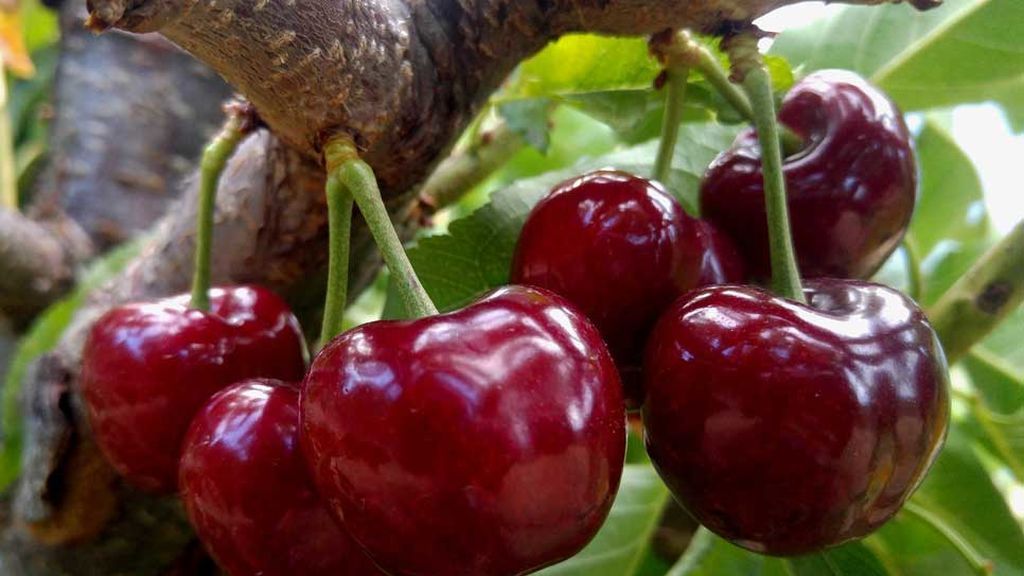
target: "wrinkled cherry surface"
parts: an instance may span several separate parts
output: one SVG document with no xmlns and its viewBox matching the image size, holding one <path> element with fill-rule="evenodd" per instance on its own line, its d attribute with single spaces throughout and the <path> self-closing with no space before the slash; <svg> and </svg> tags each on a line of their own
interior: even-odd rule
<svg viewBox="0 0 1024 576">
<path fill-rule="evenodd" d="M 131 304 L 112 309 L 94 324 L 83 351 L 81 390 L 95 438 L 104 454 L 117 471 L 136 487 L 152 491 L 173 491 L 176 487 L 180 445 L 193 416 L 214 393 L 233 383 L 255 376 L 297 381 L 304 376 L 304 344 L 297 321 L 281 298 L 264 288 L 243 286 L 211 290 L 211 309 L 208 313 L 189 308 L 188 295 L 146 303 Z"/>
<path fill-rule="evenodd" d="M 733 242 L 708 223 L 688 216 L 681 207 L 659 184 L 623 172 L 600 170 L 560 184 L 531 211 L 517 243 L 511 274 L 512 283 L 542 287 L 568 298 L 598 326 L 620 368 L 631 405 L 638 405 L 642 398 L 638 374 L 647 335 L 660 314 L 681 294 L 699 286 L 743 281 L 742 265 Z"/>
<path fill-rule="evenodd" d="M 806 149 L 784 160 L 794 243 L 800 270 L 804 277 L 869 278 L 898 246 L 909 224 L 916 200 L 916 163 L 909 134 L 899 110 L 885 94 L 852 72 L 828 70 L 815 72 L 796 84 L 785 98 L 779 112 L 779 121 L 806 140 Z M 716 159 L 703 180 L 701 194 L 701 213 L 735 239 L 754 277 L 763 280 L 771 276 L 760 149 L 754 130 L 745 130 L 731 148 Z"/>
<path fill-rule="evenodd" d="M 940 449 L 946 433 L 949 414 L 948 374 L 945 359 L 934 333 L 920 309 L 903 294 L 883 286 L 855 281 L 824 280 L 807 282 L 808 307 L 751 287 L 710 287 L 683 298 L 661 319 L 652 335 L 645 366 L 647 397 L 644 413 L 648 451 L 656 467 L 678 500 L 697 520 L 716 533 L 750 550 L 777 555 L 793 555 L 814 551 L 870 534 L 893 516 L 920 483 Z"/>
<path fill-rule="evenodd" d="M 234 385 L 216 394 L 194 418 L 183 446 L 180 473 L 181 495 L 191 522 L 208 551 L 231 576 L 364 576 L 383 575 L 345 531 L 336 523 L 315 491 L 299 449 L 299 392 L 297 386 L 270 380 L 251 380 Z"/>
<path fill-rule="evenodd" d="M 508 286 L 457 312 L 408 322 L 375 322 L 348 332 L 328 345 L 314 360 L 302 392 L 302 440 L 317 486 L 336 514 L 382 568 L 394 576 L 512 576 L 530 572 L 572 556 L 591 540 L 605 519 L 617 491 L 624 463 L 625 413 L 618 377 L 612 360 L 595 327 L 562 298 L 544 290 Z"/>
</svg>

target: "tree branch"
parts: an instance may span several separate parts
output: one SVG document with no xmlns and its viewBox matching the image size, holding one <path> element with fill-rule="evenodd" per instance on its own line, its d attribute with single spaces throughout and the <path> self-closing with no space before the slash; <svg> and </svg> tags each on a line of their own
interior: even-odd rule
<svg viewBox="0 0 1024 576">
<path fill-rule="evenodd" d="M 1020 222 L 1015 229 L 978 261 L 929 311 L 929 317 L 943 344 L 944 349 L 951 364 L 963 357 L 974 345 L 980 342 L 1024 302 L 1024 222 Z"/>
</svg>

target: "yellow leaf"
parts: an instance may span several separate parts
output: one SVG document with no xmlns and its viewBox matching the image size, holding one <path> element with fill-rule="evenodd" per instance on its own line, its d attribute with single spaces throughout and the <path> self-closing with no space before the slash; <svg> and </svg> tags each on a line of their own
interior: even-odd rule
<svg viewBox="0 0 1024 576">
<path fill-rule="evenodd" d="M 24 41 L 21 23 L 20 10 L 16 3 L 11 9 L 5 6 L 6 2 L 0 2 L 0 69 L 6 68 L 16 75 L 22 77 L 28 77 L 34 74 L 34 67 L 27 51 Z"/>
</svg>

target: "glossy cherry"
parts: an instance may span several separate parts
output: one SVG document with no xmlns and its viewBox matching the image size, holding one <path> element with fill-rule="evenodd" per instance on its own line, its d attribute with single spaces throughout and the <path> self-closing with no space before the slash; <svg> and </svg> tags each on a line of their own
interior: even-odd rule
<svg viewBox="0 0 1024 576">
<path fill-rule="evenodd" d="M 214 395 L 194 419 L 183 445 L 180 472 L 181 494 L 188 516 L 200 539 L 221 567 L 233 576 L 364 576 L 383 575 L 361 549 L 330 515 L 314 488 L 299 448 L 299 387 L 272 380 L 251 380 L 231 386 Z"/>
<path fill-rule="evenodd" d="M 598 326 L 619 366 L 631 405 L 638 405 L 643 396 L 639 386 L 639 370 L 647 335 L 661 313 L 682 293 L 699 286 L 743 281 L 743 267 L 733 242 L 707 222 L 690 217 L 658 183 L 620 171 L 600 170 L 560 184 L 530 212 L 517 244 L 510 281 L 548 289 L 569 299 Z"/>
<path fill-rule="evenodd" d="M 794 243 L 801 273 L 806 277 L 869 278 L 898 246 L 909 225 L 916 199 L 916 163 L 910 137 L 899 110 L 885 94 L 852 72 L 829 70 L 813 73 L 795 85 L 785 98 L 778 114 L 781 122 L 806 140 L 806 149 L 785 159 L 784 166 Z M 736 241 L 754 277 L 764 280 L 771 276 L 760 150 L 754 130 L 742 132 L 731 149 L 718 156 L 705 176 L 700 194 L 702 215 L 718 225 Z"/>
<path fill-rule="evenodd" d="M 752 287 L 717 287 L 694 292 L 679 300 L 656 325 L 645 362 L 647 400 L 644 410 L 647 448 L 654 464 L 680 503 L 701 523 L 732 542 L 758 552 L 779 555 L 803 554 L 867 535 L 890 519 L 918 486 L 941 448 L 949 419 L 949 382 L 945 358 L 935 334 L 919 308 L 905 296 L 890 288 L 859 281 L 823 280 L 807 282 L 808 305 L 797 304 Z"/>
<path fill-rule="evenodd" d="M 176 488 L 179 450 L 192 417 L 214 393 L 235 382 L 256 376 L 298 381 L 304 376 L 305 355 L 303 338 L 297 322 L 284 301 L 264 287 L 233 287 L 211 290 L 211 311 L 204 312 L 190 308 L 188 295 L 146 303 L 131 304 L 112 309 L 94 324 L 83 351 L 81 390 L 95 438 L 111 465 L 134 486 L 151 491 L 172 491 Z"/>
<path fill-rule="evenodd" d="M 624 462 L 625 416 L 620 383 L 612 360 L 594 325 L 561 298 L 549 292 L 525 287 L 506 287 L 457 312 L 413 321 L 372 323 L 346 333 L 327 346 L 313 362 L 302 392 L 303 445 L 319 490 L 356 539 L 386 572 L 395 576 L 523 575 L 570 557 L 586 545 L 604 522 L 618 488 Z"/>
</svg>

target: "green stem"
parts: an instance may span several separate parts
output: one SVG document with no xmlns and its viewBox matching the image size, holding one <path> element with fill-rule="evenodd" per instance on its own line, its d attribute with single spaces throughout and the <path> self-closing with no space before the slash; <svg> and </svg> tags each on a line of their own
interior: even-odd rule
<svg viewBox="0 0 1024 576">
<path fill-rule="evenodd" d="M 917 518 L 932 528 L 952 545 L 969 565 L 974 572 L 980 576 L 988 576 L 993 573 L 994 567 L 990 560 L 985 558 L 956 530 L 942 519 L 927 509 L 909 500 L 904 506 L 903 511 Z"/>
<path fill-rule="evenodd" d="M 666 104 L 660 142 L 653 173 L 654 179 L 664 184 L 668 182 L 683 115 L 687 88 L 688 68 L 679 66 L 671 66 L 666 69 L 667 77 Z"/>
<path fill-rule="evenodd" d="M 329 141 L 325 150 L 329 166 L 336 166 L 333 172 L 353 197 L 394 278 L 406 309 L 415 318 L 434 315 L 438 312 L 415 272 L 393 225 L 380 193 L 376 178 L 371 167 L 359 158 L 355 145 L 346 137 L 337 137 Z"/>
<path fill-rule="evenodd" d="M 794 249 L 789 218 L 781 148 L 773 94 L 770 76 L 757 50 L 756 38 L 751 37 L 744 39 L 739 37 L 735 40 L 731 54 L 735 65 L 740 69 L 744 88 L 749 96 L 754 112 L 756 129 L 761 147 L 772 271 L 772 288 L 776 294 L 800 302 L 805 302 Z"/>
<path fill-rule="evenodd" d="M 993 331 L 1024 302 L 1024 221 L 977 261 L 965 275 L 961 277 L 929 311 L 928 316 L 942 343 L 950 364 L 955 363 Z"/>
<path fill-rule="evenodd" d="M 199 204 L 197 214 L 195 255 L 191 299 L 191 306 L 198 310 L 208 310 L 210 306 L 209 293 L 211 272 L 212 240 L 217 189 L 221 175 L 226 165 L 245 133 L 245 120 L 236 114 L 230 114 L 224 126 L 205 149 L 201 160 L 200 173 Z"/>
<path fill-rule="evenodd" d="M 708 82 L 735 110 L 749 122 L 754 122 L 754 111 L 749 98 L 739 87 L 730 80 L 728 73 L 716 56 L 704 46 L 695 40 L 689 32 L 681 31 L 679 43 L 689 56 L 687 60 L 691 62 L 693 67 L 697 69 Z M 780 126 L 780 136 L 782 140 L 782 149 L 787 156 L 798 152 L 804 148 L 804 140 L 799 136 L 784 126 Z"/>
<path fill-rule="evenodd" d="M 912 237 L 908 236 L 904 239 L 902 246 L 905 259 L 908 278 L 908 292 L 912 299 L 920 303 L 924 297 L 925 281 L 921 266 L 920 252 L 915 242 Z"/>
<path fill-rule="evenodd" d="M 326 187 L 329 227 L 329 258 L 327 291 L 321 335 L 321 346 L 326 344 L 331 340 L 342 333 L 343 327 L 344 312 L 347 305 L 351 231 L 353 204 L 353 199 L 338 173 L 338 167 L 328 166 L 329 174 Z"/>
<path fill-rule="evenodd" d="M 11 210 L 18 210 L 17 175 L 15 165 L 13 134 L 8 107 L 8 90 L 6 74 L 2 58 L 0 56 L 0 207 Z"/>
</svg>

